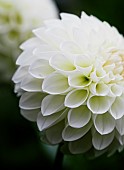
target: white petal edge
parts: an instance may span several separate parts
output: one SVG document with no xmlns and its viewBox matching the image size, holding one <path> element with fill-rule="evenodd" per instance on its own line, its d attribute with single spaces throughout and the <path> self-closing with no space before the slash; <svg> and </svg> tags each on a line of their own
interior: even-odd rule
<svg viewBox="0 0 124 170">
<path fill-rule="evenodd" d="M 42 90 L 42 80 L 41 79 L 37 79 L 33 77 L 29 74 L 25 76 L 22 81 L 20 86 L 21 88 L 22 89 L 29 92 L 41 92 Z"/>
<path fill-rule="evenodd" d="M 30 121 L 36 122 L 38 114 L 40 111 L 40 109 L 36 109 L 28 110 L 21 109 L 21 111 L 20 112 L 23 117 Z"/>
<path fill-rule="evenodd" d="M 66 77 L 61 74 L 54 72 L 56 73 L 53 73 L 45 78 L 43 82 L 42 87 L 43 91 L 48 93 L 51 94 L 55 95 L 56 94 L 60 94 L 68 92 L 70 89 L 69 84 L 68 86 L 68 81 L 67 77 Z"/>
<path fill-rule="evenodd" d="M 81 73 L 77 71 L 78 72 L 74 72 L 74 74 L 69 75 L 68 80 L 70 86 L 76 88 L 83 88 L 89 86 L 91 83 L 91 79 Z"/>
<path fill-rule="evenodd" d="M 76 89 L 74 90 L 73 90 L 67 94 L 66 98 L 65 99 L 65 104 L 64 102 L 65 106 L 66 106 L 70 108 L 74 108 L 78 107 L 83 104 L 86 100 L 88 96 L 88 92 L 87 89 L 82 90 L 78 90 Z"/>
<path fill-rule="evenodd" d="M 48 140 L 50 143 L 50 144 L 54 144 L 52 145 L 60 143 L 62 140 L 62 132 L 64 128 L 64 123 L 65 125 L 64 121 L 63 121 L 59 122 L 59 123 L 54 125 L 48 129 L 46 131 L 46 136 Z"/>
<path fill-rule="evenodd" d="M 65 108 L 64 106 L 64 102 L 65 96 L 63 95 L 47 95 L 42 101 L 41 107 L 41 111 L 43 115 L 43 116 L 47 116 L 59 111 Z"/>
<path fill-rule="evenodd" d="M 108 134 L 112 132 L 114 130 L 115 126 L 115 120 L 108 111 L 107 113 L 106 111 L 106 113 L 98 115 L 97 114 L 94 120 L 94 124 L 97 131 L 102 135 Z"/>
<path fill-rule="evenodd" d="M 111 106 L 114 101 L 114 98 L 106 96 L 90 96 L 88 100 L 87 101 L 87 105 L 88 107 L 93 113 L 98 114 L 102 114 L 106 112 L 110 109 Z"/>
<path fill-rule="evenodd" d="M 97 131 L 93 136 L 92 141 L 94 148 L 98 150 L 102 150 L 109 146 L 112 142 L 114 138 L 114 131 L 110 133 L 105 135 L 100 135 Z"/>
<path fill-rule="evenodd" d="M 29 72 L 33 77 L 41 79 L 46 77 L 48 75 L 52 73 L 53 71 L 54 73 L 54 69 L 50 66 L 48 61 L 44 59 L 39 59 L 37 60 L 31 64 L 29 68 Z"/>
<path fill-rule="evenodd" d="M 20 108 L 23 109 L 27 110 L 36 109 L 40 108 L 41 106 L 42 99 L 46 96 L 46 94 L 38 92 L 37 93 L 29 92 L 25 92 L 21 97 L 19 103 Z"/>
<path fill-rule="evenodd" d="M 90 121 L 88 124 L 81 128 L 72 128 L 71 126 L 67 125 L 64 129 L 62 133 L 62 137 L 64 141 L 74 141 L 81 138 L 82 137 L 89 131 L 92 125 Z"/>
<path fill-rule="evenodd" d="M 112 116 L 116 119 L 120 119 L 124 114 L 124 94 L 120 95 L 122 96 L 116 97 L 116 98 L 110 109 L 110 112 Z"/>
<path fill-rule="evenodd" d="M 92 138 L 90 133 L 87 133 L 87 134 L 80 139 L 79 139 L 75 141 L 69 142 L 69 149 L 72 154 L 81 154 L 86 152 L 91 149 L 92 145 Z"/>
<path fill-rule="evenodd" d="M 64 55 L 60 54 L 59 55 L 55 55 L 52 57 L 51 57 L 49 62 L 50 64 L 54 69 L 59 71 L 62 72 L 67 73 L 65 72 L 69 73 L 67 72 L 72 72 L 76 69 L 73 63 L 73 59 L 72 61 Z"/>
<path fill-rule="evenodd" d="M 66 117 L 67 113 L 68 113 L 68 109 L 65 109 L 65 110 L 58 112 L 48 116 L 43 116 L 41 112 L 38 114 L 37 121 L 37 125 L 39 130 L 42 131 L 46 129 L 59 122 Z"/>
<path fill-rule="evenodd" d="M 27 75 L 28 70 L 28 66 L 20 66 L 16 71 L 13 76 L 12 79 L 12 80 L 14 83 L 18 83 L 21 82 L 24 76 Z"/>
<path fill-rule="evenodd" d="M 124 135 L 124 116 L 122 117 L 121 118 L 116 120 L 116 128 L 120 135 Z"/>
<path fill-rule="evenodd" d="M 90 120 L 91 116 L 91 112 L 87 107 L 86 105 L 83 105 L 77 108 L 71 109 L 70 110 L 68 114 L 68 122 L 70 126 L 76 128 L 80 128 L 86 125 Z"/>
</svg>

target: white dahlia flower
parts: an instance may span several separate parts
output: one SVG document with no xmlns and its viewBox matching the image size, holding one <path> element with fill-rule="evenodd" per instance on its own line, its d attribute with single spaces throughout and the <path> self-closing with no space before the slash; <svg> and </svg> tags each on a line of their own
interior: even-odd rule
<svg viewBox="0 0 124 170">
<path fill-rule="evenodd" d="M 117 150 L 120 151 L 124 148 L 124 40 L 123 36 L 119 33 L 115 27 L 111 27 L 107 22 L 102 22 L 93 16 L 87 16 L 83 11 L 80 18 L 72 14 L 61 13 L 61 19 L 57 19 L 45 21 L 43 27 L 34 30 L 35 38 L 30 39 L 21 45 L 22 53 L 18 58 L 16 63 L 19 67 L 13 77 L 13 80 L 15 84 L 15 92 L 21 95 L 19 105 L 21 109 L 21 114 L 29 120 L 36 121 L 39 129 L 42 133 L 42 140 L 50 144 L 57 144 L 62 142 L 68 146 L 70 152 L 74 154 L 85 153 L 91 153 L 92 150 L 96 157 L 106 151 L 109 156 Z"/>
<path fill-rule="evenodd" d="M 13 62 L 11 58 L 15 59 L 19 54 L 20 53 L 20 49 L 18 47 L 21 43 L 27 39 L 32 36 L 32 29 L 36 28 L 42 25 L 43 25 L 43 21 L 44 19 L 57 18 L 58 16 L 58 11 L 55 5 L 52 1 L 53 0 L 0 0 L 0 72 L 3 71 L 3 72 L 9 69 L 10 70 L 5 74 L 9 75 L 9 71 L 11 72 L 13 66 Z"/>
</svg>

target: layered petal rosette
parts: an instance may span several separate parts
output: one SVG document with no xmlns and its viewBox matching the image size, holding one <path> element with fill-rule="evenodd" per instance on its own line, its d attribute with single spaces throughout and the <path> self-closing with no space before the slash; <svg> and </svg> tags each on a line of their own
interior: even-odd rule
<svg viewBox="0 0 124 170">
<path fill-rule="evenodd" d="M 115 27 L 111 27 L 107 22 L 102 22 L 93 16 L 87 16 L 83 11 L 81 17 L 81 18 L 72 14 L 61 13 L 61 19 L 48 20 L 44 22 L 44 26 L 37 29 L 33 30 L 35 37 L 25 42 L 21 45 L 22 53 L 17 60 L 16 64 L 19 66 L 13 77 L 13 80 L 15 84 L 15 92 L 21 96 L 19 104 L 23 116 L 29 120 L 36 121 L 39 129 L 42 133 L 42 140 L 50 144 L 58 144 L 62 141 L 72 154 L 76 154 L 85 153 L 89 154 L 93 153 L 97 157 L 105 152 L 109 155 L 113 154 L 116 150 L 121 151 L 124 146 L 124 38 Z"/>
</svg>

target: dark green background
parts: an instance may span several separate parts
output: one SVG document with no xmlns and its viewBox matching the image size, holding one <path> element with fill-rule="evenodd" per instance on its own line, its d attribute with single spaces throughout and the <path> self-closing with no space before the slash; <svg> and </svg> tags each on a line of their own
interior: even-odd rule
<svg viewBox="0 0 124 170">
<path fill-rule="evenodd" d="M 19 100 L 13 92 L 13 84 L 11 81 L 7 83 L 0 80 L 0 169 L 23 169 L 27 168 L 42 169 L 51 169 L 54 161 L 56 151 L 56 147 L 48 147 L 40 142 L 39 136 L 39 132 L 37 130 L 36 124 L 28 121 L 21 116 L 19 111 L 18 104 L 18 100 Z M 112 25 L 116 26 L 120 33 L 124 34 L 124 0 L 106 0 L 102 1 L 98 0 L 55 0 L 60 12 L 65 12 L 77 14 L 79 17 L 82 10 L 86 12 L 89 16 L 90 14 L 94 15 L 103 21 L 108 21 Z M 63 170 L 91 170 L 104 169 L 108 170 L 113 169 L 124 169 L 124 152 L 120 153 L 115 153 L 112 157 L 108 158 L 104 155 L 100 157 L 93 160 L 89 160 L 82 155 L 68 156 L 67 155 L 64 157 Z"/>
</svg>

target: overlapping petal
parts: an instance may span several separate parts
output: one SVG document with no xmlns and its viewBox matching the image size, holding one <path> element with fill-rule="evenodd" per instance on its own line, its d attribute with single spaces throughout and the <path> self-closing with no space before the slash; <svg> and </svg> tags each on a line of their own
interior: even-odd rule
<svg viewBox="0 0 124 170">
<path fill-rule="evenodd" d="M 115 126 L 115 122 L 114 118 L 109 114 L 111 113 L 106 112 L 106 113 L 98 115 L 97 114 L 94 120 L 94 124 L 97 131 L 102 135 L 108 134 L 112 132 L 114 130 Z"/>
<path fill-rule="evenodd" d="M 84 126 L 85 127 L 79 128 L 74 128 L 68 125 L 65 127 L 62 133 L 62 136 L 65 141 L 74 141 L 81 138 L 82 137 L 88 132 L 91 127 L 92 123 L 90 121 L 89 123 Z"/>
<path fill-rule="evenodd" d="M 78 89 L 74 90 L 73 90 L 68 93 L 65 99 L 65 104 L 64 102 L 65 106 L 66 106 L 70 108 L 74 108 L 78 107 L 83 104 L 86 100 L 88 96 L 88 92 L 87 89 L 79 90 L 80 89 L 76 90 Z"/>
<path fill-rule="evenodd" d="M 116 98 L 110 109 L 110 112 L 112 116 L 116 119 L 120 119 L 124 114 L 124 94 L 119 97 L 116 97 Z"/>
<path fill-rule="evenodd" d="M 72 62 L 70 59 L 63 55 L 53 55 L 55 56 L 51 57 L 50 61 L 50 65 L 57 70 L 61 72 L 66 72 L 64 73 L 69 72 L 70 72 L 75 70 L 75 67 L 73 63 L 73 59 Z M 66 64 L 65 62 L 66 59 Z"/>
<path fill-rule="evenodd" d="M 37 60 L 30 65 L 29 69 L 29 73 L 36 78 L 42 79 L 45 78 L 45 77 L 55 71 L 54 70 L 49 64 L 49 61 L 48 61 L 44 59 L 39 59 Z"/>
<path fill-rule="evenodd" d="M 64 121 L 62 121 L 54 125 L 48 129 L 46 131 L 46 136 L 48 140 L 51 144 L 57 144 L 61 142 L 62 142 L 62 132 L 64 128 Z"/>
<path fill-rule="evenodd" d="M 55 72 L 56 73 L 51 74 L 44 79 L 42 86 L 43 91 L 48 93 L 51 94 L 55 95 L 56 94 L 60 94 L 68 92 L 70 89 L 68 82 L 67 76 L 66 78 L 64 75 L 63 75 L 59 73 Z"/>
<path fill-rule="evenodd" d="M 86 152 L 91 149 L 92 145 L 92 138 L 90 133 L 87 133 L 85 136 L 80 139 L 75 141 L 69 142 L 69 149 L 72 154 L 81 154 Z"/>
<path fill-rule="evenodd" d="M 30 92 L 41 92 L 42 90 L 42 80 L 41 79 L 37 79 L 33 77 L 29 74 L 27 74 L 22 80 L 21 84 L 20 85 L 23 90 Z"/>
<path fill-rule="evenodd" d="M 124 116 L 122 117 L 121 118 L 116 120 L 116 128 L 120 135 L 124 135 Z"/>
<path fill-rule="evenodd" d="M 71 109 L 70 110 L 68 114 L 68 122 L 70 126 L 76 128 L 80 128 L 86 125 L 90 120 L 91 116 L 91 112 L 87 107 L 86 105 L 83 105 L 77 108 Z"/>
<path fill-rule="evenodd" d="M 47 95 L 43 100 L 41 106 L 41 111 L 43 115 L 43 116 L 47 116 L 59 111 L 65 108 L 64 103 L 65 96 L 63 95 Z"/>
<path fill-rule="evenodd" d="M 41 107 L 41 103 L 42 99 L 46 96 L 46 94 L 38 92 L 36 93 L 30 92 L 26 92 L 21 96 L 20 100 L 19 105 L 21 109 L 29 110 L 33 109 L 37 109 Z"/>
<path fill-rule="evenodd" d="M 43 116 L 41 112 L 39 112 L 37 119 L 37 124 L 40 131 L 42 131 L 48 128 L 49 127 L 50 127 L 56 123 L 60 122 L 63 118 L 64 119 L 67 114 L 68 110 L 69 109 L 64 109 L 66 110 L 60 111 L 58 112 L 48 116 Z"/>
<path fill-rule="evenodd" d="M 26 118 L 27 120 L 31 121 L 36 122 L 39 111 L 40 113 L 40 108 L 36 109 L 29 110 L 21 109 L 21 111 L 20 111 L 22 116 Z"/>
<path fill-rule="evenodd" d="M 89 86 L 92 80 L 86 76 L 84 75 L 83 74 L 83 73 L 76 72 L 76 73 L 70 75 L 68 79 L 69 83 L 70 86 L 76 88 L 83 88 Z"/>
<path fill-rule="evenodd" d="M 88 107 L 93 113 L 98 114 L 102 114 L 108 111 L 110 108 L 112 104 L 114 99 L 110 97 L 106 96 L 92 96 L 88 99 L 87 104 Z"/>
<path fill-rule="evenodd" d="M 93 145 L 95 148 L 95 149 L 99 150 L 103 150 L 104 149 L 110 145 L 114 138 L 114 132 L 108 133 L 110 134 L 101 135 L 97 132 L 95 132 L 95 134 L 93 136 L 92 141 Z"/>
</svg>

